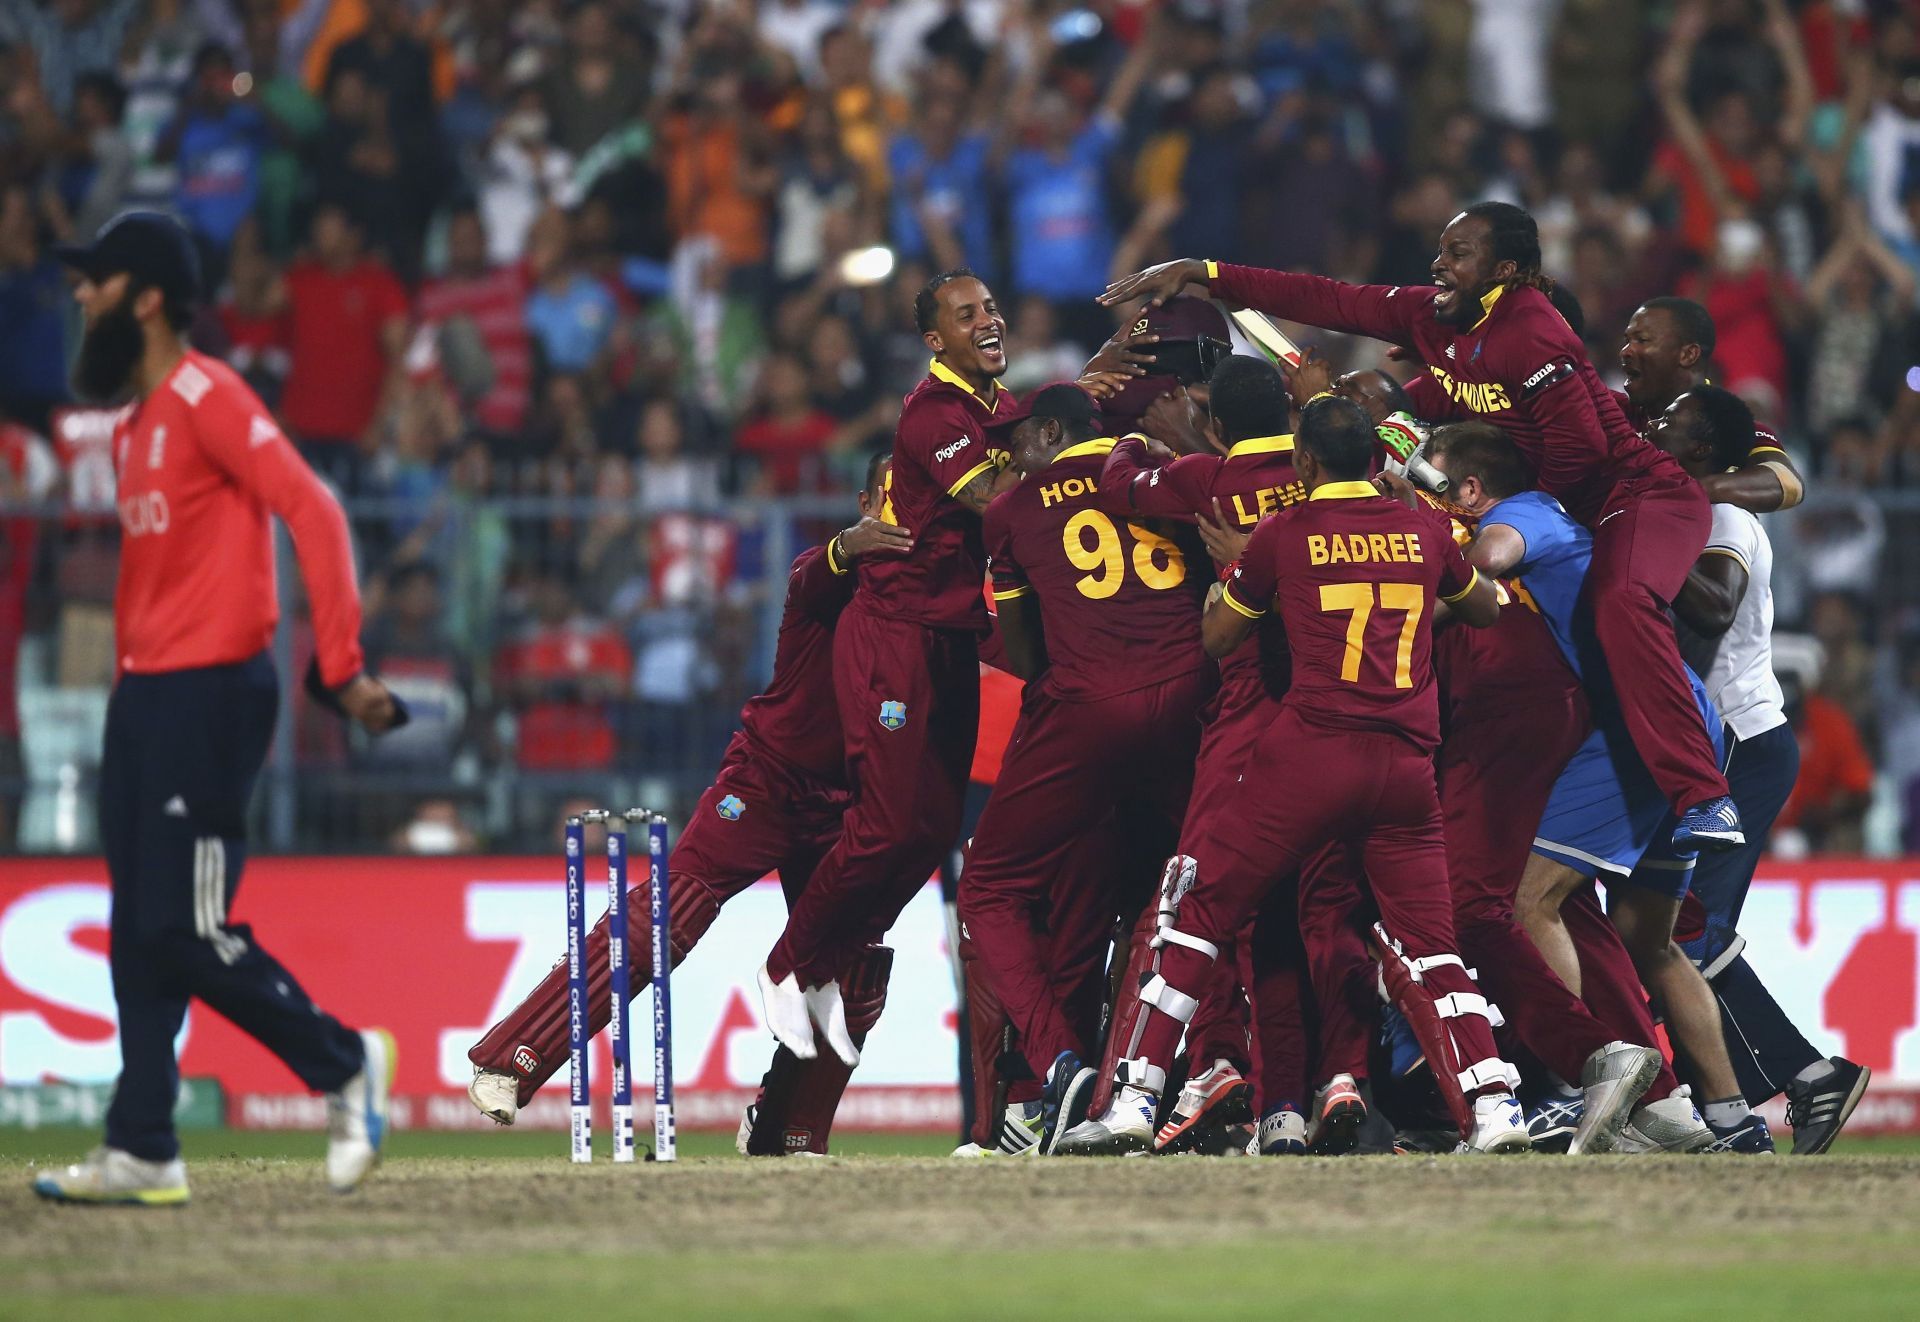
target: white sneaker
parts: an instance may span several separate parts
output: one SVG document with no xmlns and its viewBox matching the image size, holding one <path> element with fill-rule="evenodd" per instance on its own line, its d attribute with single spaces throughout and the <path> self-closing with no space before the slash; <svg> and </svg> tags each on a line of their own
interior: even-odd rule
<svg viewBox="0 0 1920 1322">
<path fill-rule="evenodd" d="M 840 987 L 836 978 L 818 987 L 805 990 L 803 996 L 810 1017 L 826 1035 L 828 1044 L 849 1069 L 857 1068 L 860 1058 L 859 1049 L 850 1036 Z"/>
<path fill-rule="evenodd" d="M 795 975 L 790 973 L 776 984 L 764 963 L 756 974 L 762 997 L 763 1013 L 769 1028 L 778 1042 L 802 1060 L 813 1060 L 818 1054 L 806 997 L 799 987 Z"/>
<path fill-rule="evenodd" d="M 1154 1138 L 1158 1100 L 1151 1092 L 1128 1086 L 1116 1095 L 1106 1114 L 1098 1118 L 1091 1118 L 1073 1127 L 1060 1137 L 1053 1150 L 1055 1155 L 1118 1155 L 1149 1150 Z"/>
<path fill-rule="evenodd" d="M 1692 1153 L 1712 1143 L 1715 1136 L 1691 1101 L 1690 1087 L 1683 1085 L 1666 1098 L 1643 1105 L 1634 1111 L 1614 1150 L 1624 1154 L 1641 1154 L 1657 1152 Z"/>
<path fill-rule="evenodd" d="M 511 1126 L 516 1119 L 518 1110 L 518 1079 L 513 1075 L 499 1071 L 477 1068 L 467 1090 L 470 1100 L 483 1115 L 503 1126 Z"/>
<path fill-rule="evenodd" d="M 758 1119 L 760 1103 L 765 1094 L 762 1090 L 745 1108 L 741 1122 L 736 1131 L 735 1144 L 736 1151 L 742 1158 L 750 1155 L 749 1149 L 754 1129 Z"/>
<path fill-rule="evenodd" d="M 362 1071 L 327 1098 L 329 1142 L 326 1161 L 328 1183 L 338 1193 L 352 1192 L 379 1163 L 386 1134 L 391 1090 L 397 1065 L 397 1046 L 390 1032 L 378 1029 L 360 1032 L 366 1055 Z"/>
<path fill-rule="evenodd" d="M 958 1147 L 950 1154 L 952 1158 L 963 1159 L 982 1159 L 998 1155 L 995 1151 L 981 1147 L 978 1143 L 969 1142 Z"/>
<path fill-rule="evenodd" d="M 1458 1151 L 1485 1154 L 1503 1154 L 1529 1151 L 1531 1147 L 1524 1111 L 1511 1092 L 1477 1097 L 1474 1102 L 1474 1125 L 1471 1134 L 1462 1142 Z"/>
<path fill-rule="evenodd" d="M 64 1202 L 157 1206 L 186 1204 L 190 1195 L 183 1161 L 176 1157 L 170 1161 L 149 1161 L 103 1145 L 93 1150 L 82 1162 L 36 1176 L 32 1189 L 43 1198 Z"/>
<path fill-rule="evenodd" d="M 1569 1155 L 1614 1151 L 1638 1100 L 1658 1075 L 1663 1060 L 1658 1050 L 1617 1041 L 1595 1051 L 1585 1062 L 1582 1072 L 1582 1114 L 1568 1147 Z"/>
<path fill-rule="evenodd" d="M 1246 1150 L 1249 1156 L 1305 1156 L 1308 1150 L 1306 1118 L 1295 1110 L 1282 1110 L 1263 1117 Z"/>
</svg>

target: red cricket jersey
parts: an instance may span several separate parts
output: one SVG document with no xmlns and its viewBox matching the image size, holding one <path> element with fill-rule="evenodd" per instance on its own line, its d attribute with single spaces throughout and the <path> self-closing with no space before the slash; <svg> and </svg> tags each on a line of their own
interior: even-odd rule
<svg viewBox="0 0 1920 1322">
<path fill-rule="evenodd" d="M 473 322 L 492 366 L 492 385 L 474 407 L 474 416 L 483 428 L 499 433 L 514 433 L 524 425 L 530 401 L 533 360 L 531 336 L 526 326 L 525 309 L 530 276 L 522 264 L 496 266 L 475 277 L 451 276 L 425 282 L 418 297 L 421 322 L 435 326 L 463 316 Z"/>
<path fill-rule="evenodd" d="M 1638 435 L 1588 359 L 1584 346 L 1544 294 L 1526 287 L 1500 287 L 1483 299 L 1484 314 L 1470 327 L 1458 330 L 1435 319 L 1433 286 L 1351 285 L 1317 276 L 1209 263 L 1209 283 L 1214 295 L 1291 320 L 1382 340 L 1413 349 L 1447 400 L 1443 409 L 1430 391 L 1419 401 L 1430 422 L 1480 417 L 1502 426 L 1536 469 L 1540 489 L 1558 498 L 1576 520 L 1593 527 L 1618 487 L 1648 477 L 1677 482 L 1685 475 L 1676 462 Z"/>
<path fill-rule="evenodd" d="M 335 272 L 316 262 L 297 262 L 286 274 L 289 304 L 288 341 L 291 369 L 282 391 L 281 415 L 299 437 L 340 442 L 357 440 L 374 419 L 388 367 L 382 332 L 388 321 L 405 319 L 409 311 L 405 289 L 385 265 L 367 258 L 344 272 Z"/>
<path fill-rule="evenodd" d="M 742 729 L 754 742 L 780 760 L 837 786 L 846 783 L 845 756 L 832 673 L 834 627 L 842 610 L 851 599 L 855 582 L 850 566 L 837 565 L 824 546 L 804 551 L 791 566 L 771 678 L 765 690 L 745 703 L 740 719 Z"/>
<path fill-rule="evenodd" d="M 1226 456 L 1200 454 L 1183 456 L 1157 467 L 1138 436 L 1122 437 L 1109 456 L 1100 479 L 1103 504 L 1112 512 L 1141 514 L 1192 523 L 1201 512 L 1212 518 L 1214 500 L 1238 527 L 1250 530 L 1262 517 L 1305 499 L 1307 494 L 1293 467 L 1293 436 L 1254 437 L 1234 444 Z M 1289 682 L 1290 662 L 1284 627 L 1271 617 L 1257 627 L 1253 637 L 1220 662 L 1221 685 L 1205 720 L 1228 720 L 1284 695 Z"/>
<path fill-rule="evenodd" d="M 1015 406 L 1012 395 L 995 385 L 984 398 L 936 359 L 930 365 L 929 375 L 906 396 L 898 424 L 881 519 L 908 529 L 914 537 L 913 551 L 904 557 L 874 558 L 858 565 L 859 590 L 875 613 L 932 627 L 986 632 L 988 625 L 981 589 L 986 564 L 978 517 L 952 497 L 983 471 L 995 470 L 1004 460 L 1000 452 L 989 448 L 985 425 L 989 419 Z"/>
<path fill-rule="evenodd" d="M 1099 477 L 1116 442 L 1098 438 L 1065 448 L 1049 464 L 994 500 L 984 518 L 996 603 L 1032 593 L 1039 603 L 1049 665 L 1038 681 L 1050 695 L 1068 701 L 1091 701 L 1141 689 L 1198 670 L 1208 664 L 1197 631 L 1199 601 L 1211 577 L 1204 565 L 1190 566 L 1187 553 L 1169 536 L 1170 526 L 1157 520 L 1115 518 L 1102 507 Z"/>
<path fill-rule="evenodd" d="M 1429 754 L 1439 746 L 1439 714 L 1432 660 L 1432 620 L 1435 600 L 1457 600 L 1471 589 L 1478 574 L 1465 562 L 1445 517 L 1425 508 L 1413 510 L 1379 494 L 1369 482 L 1325 483 L 1305 501 L 1260 523 L 1224 587 L 1224 602 L 1254 620 L 1276 605 L 1293 651 L 1293 677 L 1284 705 L 1309 723 L 1327 728 L 1392 732 Z"/>
<path fill-rule="evenodd" d="M 308 467 L 249 387 L 225 363 L 190 350 L 160 386 L 117 419 L 113 443 L 122 541 L 115 608 L 119 670 L 148 673 L 234 663 L 268 647 L 278 621 L 278 601 L 269 514 L 278 515 L 293 535 L 313 618 L 322 677 L 328 685 L 343 685 L 362 670 L 361 611 L 347 522 L 336 500 Z"/>
</svg>

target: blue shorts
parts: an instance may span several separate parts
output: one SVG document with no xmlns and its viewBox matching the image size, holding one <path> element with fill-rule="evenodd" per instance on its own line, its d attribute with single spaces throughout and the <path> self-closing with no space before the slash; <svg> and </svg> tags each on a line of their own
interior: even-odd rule
<svg viewBox="0 0 1920 1322">
<path fill-rule="evenodd" d="M 1686 894 L 1697 853 L 1675 851 L 1669 842 L 1676 823 L 1665 799 L 1619 721 L 1610 721 L 1596 728 L 1578 749 L 1554 785 L 1532 851 L 1610 885 L 1626 881 L 1676 899 Z M 1689 672 L 1694 694 L 1719 759 L 1723 754 L 1722 725 L 1698 678 Z"/>
</svg>

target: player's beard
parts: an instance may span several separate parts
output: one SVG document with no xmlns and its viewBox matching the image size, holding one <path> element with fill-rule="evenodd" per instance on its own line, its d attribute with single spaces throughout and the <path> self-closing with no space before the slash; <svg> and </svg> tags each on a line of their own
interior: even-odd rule
<svg viewBox="0 0 1920 1322">
<path fill-rule="evenodd" d="M 129 297 L 123 297 L 114 307 L 98 316 L 85 330 L 75 366 L 73 383 L 78 394 L 89 401 L 102 404 L 118 403 L 125 393 L 144 350 L 144 338 Z"/>
</svg>

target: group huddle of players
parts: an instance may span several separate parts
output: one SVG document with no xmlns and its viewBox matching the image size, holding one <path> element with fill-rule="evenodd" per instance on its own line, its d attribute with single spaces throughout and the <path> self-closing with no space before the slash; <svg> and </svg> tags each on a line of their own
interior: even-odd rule
<svg viewBox="0 0 1920 1322">
<path fill-rule="evenodd" d="M 739 1134 L 747 1153 L 826 1152 L 834 1111 L 884 1004 L 893 953 L 879 942 L 958 836 L 977 733 L 982 660 L 1028 681 L 999 777 L 973 832 L 957 891 L 977 1117 L 964 1154 L 1390 1150 L 1773 1151 L 1756 1104 L 1786 1091 L 1795 1152 L 1825 1152 L 1865 1090 L 1867 1071 L 1809 1046 L 1743 959 L 1736 919 L 1767 831 L 1791 787 L 1798 757 L 1769 655 L 1771 550 L 1756 516 L 1800 499 L 1799 473 L 1738 398 L 1703 381 L 1713 326 L 1697 303 L 1657 298 L 1635 313 L 1621 355 L 1626 395 L 1605 388 L 1574 326 L 1580 312 L 1541 275 L 1535 223 L 1517 206 L 1482 202 L 1445 227 L 1429 287 L 1365 286 L 1206 261 L 1173 261 L 1114 283 L 1101 301 L 1141 310 L 1082 374 L 1018 401 L 1000 387 L 1007 329 L 990 290 L 968 271 L 937 276 L 915 300 L 930 373 L 904 401 L 893 452 L 871 464 L 859 522 L 793 563 L 770 687 L 756 699 L 673 851 L 672 957 L 680 961 L 730 897 L 773 870 L 788 893 L 789 922 L 757 974 L 767 1022 L 780 1046 Z M 474 1104 L 506 1124 L 567 1056 L 565 972 L 562 964 L 472 1050 Z M 1213 300 L 1393 345 L 1421 369 L 1412 381 L 1237 355 Z M 608 1017 L 604 926 L 588 943 L 595 1032 Z M 1383 436 L 1424 441 L 1411 471 Z"/>
</svg>

